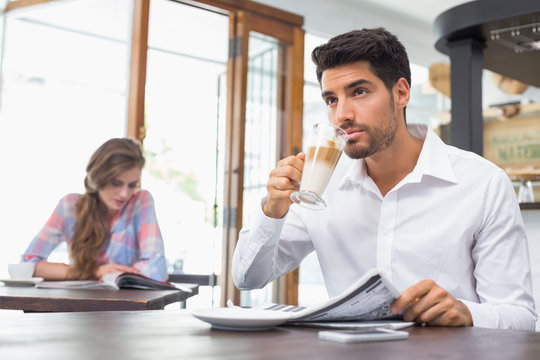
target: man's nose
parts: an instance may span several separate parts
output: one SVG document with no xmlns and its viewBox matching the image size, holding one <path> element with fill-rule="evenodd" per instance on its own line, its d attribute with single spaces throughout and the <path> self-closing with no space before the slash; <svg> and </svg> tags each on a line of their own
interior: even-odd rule
<svg viewBox="0 0 540 360">
<path fill-rule="evenodd" d="M 345 122 L 355 121 L 354 120 L 354 112 L 352 107 L 349 101 L 345 100 L 340 100 L 338 104 L 336 111 L 335 118 L 336 124 L 341 124 Z"/>
</svg>

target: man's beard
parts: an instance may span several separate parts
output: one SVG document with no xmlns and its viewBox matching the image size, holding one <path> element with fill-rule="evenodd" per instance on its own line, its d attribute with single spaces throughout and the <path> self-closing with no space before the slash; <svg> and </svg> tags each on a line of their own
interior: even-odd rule
<svg viewBox="0 0 540 360">
<path fill-rule="evenodd" d="M 361 147 L 355 145 L 360 140 L 349 140 L 346 145 L 344 152 L 351 158 L 356 159 L 360 159 L 368 157 L 376 153 L 384 150 L 390 146 L 394 139 L 397 131 L 397 118 L 394 109 L 394 102 L 392 98 L 390 101 L 391 116 L 383 122 L 383 126 L 375 128 L 366 125 L 358 126 L 357 128 L 361 129 L 367 136 L 368 142 L 367 146 Z M 356 127 L 354 123 L 347 126 L 343 128 Z"/>
</svg>

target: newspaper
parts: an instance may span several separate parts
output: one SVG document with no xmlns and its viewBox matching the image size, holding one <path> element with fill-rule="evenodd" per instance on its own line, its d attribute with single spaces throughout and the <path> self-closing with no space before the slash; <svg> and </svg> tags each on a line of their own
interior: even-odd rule
<svg viewBox="0 0 540 360">
<path fill-rule="evenodd" d="M 378 269 L 372 269 L 363 276 L 342 294 L 327 301 L 319 305 L 308 307 L 301 307 L 278 304 L 263 305 L 263 309 L 271 311 L 277 311 L 291 313 L 291 318 L 288 323 L 313 322 L 338 321 L 369 321 L 378 320 L 401 319 L 401 314 L 392 314 L 390 311 L 390 306 L 400 294 L 398 290 L 390 283 Z"/>
</svg>

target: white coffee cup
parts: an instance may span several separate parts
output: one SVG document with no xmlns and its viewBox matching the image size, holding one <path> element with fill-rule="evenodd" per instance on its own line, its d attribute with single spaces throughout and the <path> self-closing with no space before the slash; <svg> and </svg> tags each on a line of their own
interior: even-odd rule
<svg viewBox="0 0 540 360">
<path fill-rule="evenodd" d="M 11 279 L 29 279 L 33 277 L 35 267 L 35 263 L 29 262 L 23 262 L 25 263 L 12 264 L 8 264 L 8 272 Z"/>
</svg>

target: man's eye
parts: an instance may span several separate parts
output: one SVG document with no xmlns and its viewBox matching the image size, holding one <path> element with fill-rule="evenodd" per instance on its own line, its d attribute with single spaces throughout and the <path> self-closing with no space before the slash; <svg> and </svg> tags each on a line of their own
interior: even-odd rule
<svg viewBox="0 0 540 360">
<path fill-rule="evenodd" d="M 334 104 L 337 100 L 338 99 L 331 97 L 329 97 L 325 99 L 325 101 L 326 105 L 330 105 Z"/>
<path fill-rule="evenodd" d="M 364 88 L 359 88 L 354 91 L 354 96 L 363 95 L 367 93 L 367 90 L 363 89 Z"/>
</svg>

